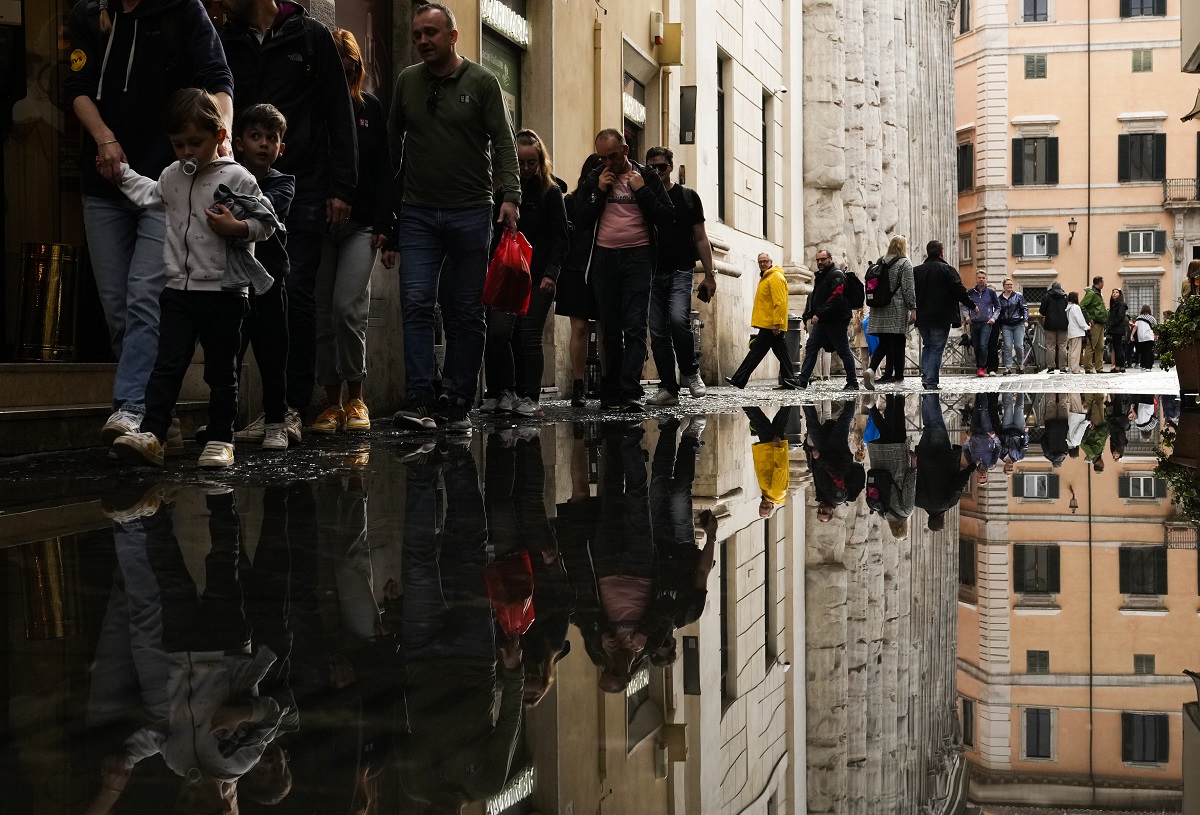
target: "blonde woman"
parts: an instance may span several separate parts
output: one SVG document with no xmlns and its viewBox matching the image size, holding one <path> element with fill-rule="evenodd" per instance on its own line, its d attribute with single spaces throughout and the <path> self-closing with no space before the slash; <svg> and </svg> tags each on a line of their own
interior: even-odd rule
<svg viewBox="0 0 1200 815">
<path fill-rule="evenodd" d="M 357 127 L 358 161 L 358 184 L 348 222 L 324 236 L 316 281 L 316 366 L 319 383 L 326 388 L 327 406 L 310 428 L 312 432 L 329 435 L 344 431 L 363 432 L 371 429 L 369 411 L 362 398 L 366 369 L 366 346 L 371 274 L 378 252 L 390 241 L 394 228 L 393 176 L 386 129 L 387 122 L 378 99 L 364 90 L 365 72 L 362 54 L 352 33 L 339 28 L 333 32 L 352 99 Z M 394 267 L 395 251 L 384 250 L 382 260 L 386 269 Z"/>
<path fill-rule="evenodd" d="M 880 342 L 871 357 L 869 366 L 863 373 L 863 380 L 868 389 L 873 389 L 875 384 L 902 382 L 904 378 L 905 348 L 908 328 L 915 321 L 916 311 L 915 283 L 912 264 L 907 257 L 907 238 L 902 235 L 894 235 L 890 241 L 883 262 L 890 265 L 888 272 L 889 285 L 895 293 L 887 305 L 872 307 L 869 312 L 867 333 L 877 337 Z M 876 380 L 875 375 L 882 361 L 884 365 L 883 376 Z"/>
</svg>

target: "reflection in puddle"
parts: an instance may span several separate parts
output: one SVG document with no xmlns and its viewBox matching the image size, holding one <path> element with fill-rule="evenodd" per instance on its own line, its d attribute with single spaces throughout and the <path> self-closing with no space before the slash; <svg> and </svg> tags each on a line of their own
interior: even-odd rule
<svg viewBox="0 0 1200 815">
<path fill-rule="evenodd" d="M 6 590 L 4 798 L 19 812 L 208 812 L 235 801 L 241 811 L 394 813 L 707 812 L 953 812 L 966 803 L 1006 813 L 1037 805 L 1158 810 L 1180 806 L 1192 685 L 1183 670 L 1198 667 L 1196 527 L 1173 504 L 1157 456 L 1161 434 L 1193 421 L 1173 397 L 1085 394 L 982 394 L 954 399 L 889 392 L 868 398 L 654 421 L 492 425 L 462 439 L 379 433 L 354 441 L 320 441 L 283 471 L 244 466 L 219 484 L 186 467 L 148 476 L 104 463 L 87 479 L 59 475 L 80 465 L 68 455 L 31 461 L 3 489 L 0 568 Z M 1177 436 L 1175 463 L 1191 448 Z"/>
</svg>

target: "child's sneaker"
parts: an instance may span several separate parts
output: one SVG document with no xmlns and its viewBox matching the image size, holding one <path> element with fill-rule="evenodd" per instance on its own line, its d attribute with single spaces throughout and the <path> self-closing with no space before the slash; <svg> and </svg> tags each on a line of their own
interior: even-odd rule
<svg viewBox="0 0 1200 815">
<path fill-rule="evenodd" d="M 168 457 L 174 457 L 181 456 L 184 451 L 184 440 L 179 419 L 173 418 L 168 429 L 166 441 L 164 448 L 164 455 Z"/>
<path fill-rule="evenodd" d="M 346 419 L 345 410 L 339 405 L 331 405 L 323 411 L 309 428 L 310 432 L 326 435 L 333 435 L 344 430 Z"/>
<path fill-rule="evenodd" d="M 361 399 L 351 399 L 344 408 L 344 430 L 351 432 L 366 432 L 371 430 L 371 423 L 368 408 Z"/>
<path fill-rule="evenodd" d="M 234 452 L 232 443 L 215 441 L 210 441 L 205 446 L 198 463 L 201 468 L 225 468 L 234 464 Z"/>
<path fill-rule="evenodd" d="M 265 414 L 261 414 L 243 429 L 235 432 L 233 436 L 235 442 L 248 443 L 260 443 L 264 440 L 265 426 Z"/>
<path fill-rule="evenodd" d="M 120 460 L 134 464 L 147 464 L 160 467 L 164 466 L 164 447 L 157 437 L 151 432 L 135 432 L 120 436 L 114 441 L 112 449 Z"/>
<path fill-rule="evenodd" d="M 289 447 L 288 437 L 285 425 L 282 423 L 267 423 L 265 427 L 264 435 L 262 443 L 262 449 L 269 450 L 285 450 Z"/>
</svg>

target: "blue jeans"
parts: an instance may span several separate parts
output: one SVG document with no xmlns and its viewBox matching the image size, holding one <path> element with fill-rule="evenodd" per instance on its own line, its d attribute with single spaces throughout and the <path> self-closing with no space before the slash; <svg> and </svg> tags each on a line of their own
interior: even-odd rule
<svg viewBox="0 0 1200 815">
<path fill-rule="evenodd" d="M 601 332 L 605 354 L 605 368 L 601 400 L 607 405 L 639 399 L 643 396 L 641 377 L 647 354 L 647 329 L 651 293 L 652 265 L 649 247 L 642 246 L 622 249 L 594 248 L 589 278 L 599 311 Z"/>
<path fill-rule="evenodd" d="M 830 339 L 836 353 L 842 361 L 845 369 L 847 383 L 857 383 L 856 369 L 854 356 L 850 348 L 846 325 L 840 324 L 832 326 L 820 322 L 812 326 L 805 347 L 805 356 L 798 379 L 801 385 L 806 386 L 815 367 L 818 355 L 823 348 L 826 338 Z"/>
<path fill-rule="evenodd" d="M 982 323 L 972 323 L 971 328 L 972 343 L 976 359 L 976 368 L 986 370 L 989 350 L 989 345 L 993 329 L 993 325 L 984 322 Z"/>
<path fill-rule="evenodd" d="M 1003 349 L 1003 364 L 1006 368 L 1014 366 L 1022 367 L 1024 360 L 1024 344 L 1025 330 L 1022 324 L 1006 325 L 1001 326 Z M 1014 349 L 1016 353 L 1014 364 Z"/>
<path fill-rule="evenodd" d="M 649 490 L 653 535 L 656 548 L 666 550 L 686 544 L 694 548 L 695 540 L 692 493 L 700 444 L 696 437 L 687 435 L 677 444 L 675 426 L 661 429 L 653 457 Z"/>
<path fill-rule="evenodd" d="M 693 269 L 675 270 L 660 268 L 653 277 L 649 316 L 651 349 L 660 379 L 659 387 L 674 394 L 678 394 L 679 384 L 675 372 L 676 361 L 682 378 L 697 373 L 699 366 L 695 353 L 690 320 Z"/>
<path fill-rule="evenodd" d="M 438 300 L 439 280 L 445 261 L 445 273 L 453 278 L 453 285 L 445 288 L 448 298 L 444 305 L 446 348 L 443 376 L 450 398 L 473 402 L 484 353 L 486 326 L 482 297 L 489 257 L 492 231 L 491 207 L 444 209 L 406 205 L 401 208 L 398 226 L 399 237 L 400 285 L 403 328 L 406 392 L 409 399 L 431 403 L 434 398 L 434 307 Z"/>
<path fill-rule="evenodd" d="M 940 381 L 940 369 L 949 333 L 948 327 L 934 326 L 917 327 L 922 343 L 920 366 L 922 385 L 926 387 L 937 386 Z"/>
<path fill-rule="evenodd" d="M 88 247 L 98 292 L 118 366 L 113 389 L 113 409 L 125 408 L 137 413 L 144 413 L 145 388 L 153 368 L 158 345 L 159 299 L 166 282 L 163 248 L 166 225 L 165 213 L 161 210 L 139 209 L 127 200 L 83 196 L 83 215 Z"/>
</svg>

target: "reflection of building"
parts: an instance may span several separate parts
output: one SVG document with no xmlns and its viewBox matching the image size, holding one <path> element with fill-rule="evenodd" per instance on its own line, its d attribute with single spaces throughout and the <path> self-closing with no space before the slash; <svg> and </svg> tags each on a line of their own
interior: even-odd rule
<svg viewBox="0 0 1200 815">
<path fill-rule="evenodd" d="M 1124 0 L 1088 5 L 1090 20 L 1082 5 L 1039 0 L 976 0 L 957 4 L 955 55 L 959 209 L 958 260 L 968 278 L 983 269 L 995 283 L 1009 275 L 1033 302 L 1056 280 L 1067 290 L 1084 291 L 1092 274 L 1104 274 L 1106 288 L 1123 287 L 1134 312 L 1147 303 L 1157 315 L 1174 304 L 1187 261 L 1200 255 L 1200 211 L 1196 191 L 1195 127 L 1177 120 L 1191 105 L 1196 83 L 1178 73 L 1178 16 L 1191 0 Z"/>
<path fill-rule="evenodd" d="M 1196 635 L 1197 587 L 1196 529 L 1176 522 L 1165 488 L 1153 478 L 1154 457 L 1133 450 L 1098 473 L 1080 456 L 1054 468 L 1036 444 L 1008 479 L 997 471 L 962 500 L 959 546 L 958 686 L 963 739 L 971 769 L 970 800 L 977 804 L 1142 807 L 1178 805 L 1181 782 L 1181 705 L 1193 697 L 1192 685 L 1180 672 L 1200 662 Z"/>
</svg>

